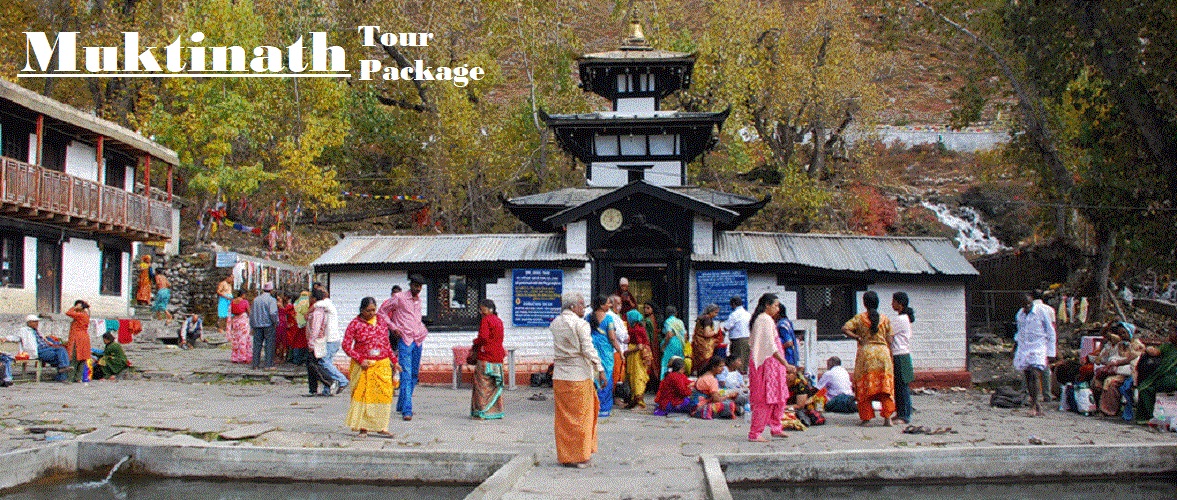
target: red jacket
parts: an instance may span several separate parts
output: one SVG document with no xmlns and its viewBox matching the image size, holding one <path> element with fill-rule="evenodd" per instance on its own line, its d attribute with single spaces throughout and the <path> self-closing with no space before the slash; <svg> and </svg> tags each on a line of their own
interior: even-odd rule
<svg viewBox="0 0 1177 500">
<path fill-rule="evenodd" d="M 502 363 L 506 355 L 503 345 L 504 337 L 504 326 L 498 315 L 490 314 L 482 317 L 478 335 L 474 340 L 472 348 L 477 354 L 477 359 L 491 363 Z"/>
<path fill-rule="evenodd" d="M 692 393 L 691 383 L 687 376 L 680 372 L 668 372 L 661 382 L 656 395 L 655 402 L 659 408 L 667 404 L 676 405 L 681 404 L 685 398 L 689 397 Z"/>
</svg>

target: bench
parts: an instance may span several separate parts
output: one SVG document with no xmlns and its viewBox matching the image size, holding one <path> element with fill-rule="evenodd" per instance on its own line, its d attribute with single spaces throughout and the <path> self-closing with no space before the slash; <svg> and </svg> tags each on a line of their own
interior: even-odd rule
<svg viewBox="0 0 1177 500">
<path fill-rule="evenodd" d="M 14 373 L 16 365 L 21 364 L 21 377 L 27 375 L 28 371 L 28 367 L 31 362 L 35 376 L 34 380 L 40 383 L 42 370 L 44 363 L 34 357 L 26 360 L 14 360 L 13 365 Z M 20 344 L 16 342 L 4 341 L 0 341 L 0 352 L 9 353 L 15 353 L 20 351 Z"/>
</svg>

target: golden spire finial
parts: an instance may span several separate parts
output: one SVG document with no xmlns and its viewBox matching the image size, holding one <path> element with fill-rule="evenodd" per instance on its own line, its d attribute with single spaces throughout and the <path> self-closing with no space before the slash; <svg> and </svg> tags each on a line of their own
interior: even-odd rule
<svg viewBox="0 0 1177 500">
<path fill-rule="evenodd" d="M 632 15 L 629 23 L 630 27 L 629 35 L 622 41 L 622 49 L 635 50 L 648 50 L 651 48 L 644 35 L 636 8 Z"/>
<path fill-rule="evenodd" d="M 630 33 L 629 40 L 637 40 L 644 41 L 645 39 L 640 21 L 638 20 L 636 12 L 630 21 Z"/>
</svg>

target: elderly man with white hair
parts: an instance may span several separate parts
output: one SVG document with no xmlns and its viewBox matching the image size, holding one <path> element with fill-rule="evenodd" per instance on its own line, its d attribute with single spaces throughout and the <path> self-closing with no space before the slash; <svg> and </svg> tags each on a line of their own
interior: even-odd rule
<svg viewBox="0 0 1177 500">
<path fill-rule="evenodd" d="M 18 335 L 4 337 L 8 341 L 20 343 L 20 353 L 26 353 L 30 358 L 35 358 L 58 369 L 56 380 L 63 383 L 67 380 L 69 368 L 69 354 L 62 344 L 46 339 L 38 331 L 40 317 L 36 314 L 28 314 L 26 318 L 26 325 L 20 328 Z"/>
<path fill-rule="evenodd" d="M 562 312 L 549 324 L 553 336 L 554 354 L 553 389 L 555 410 L 554 429 L 558 462 L 568 467 L 586 468 L 591 457 L 597 450 L 597 420 L 600 404 L 594 384 L 594 380 L 603 385 L 607 380 L 604 368 L 592 341 L 588 322 L 583 319 L 585 311 L 585 299 L 579 292 L 569 292 L 562 296 Z"/>
</svg>

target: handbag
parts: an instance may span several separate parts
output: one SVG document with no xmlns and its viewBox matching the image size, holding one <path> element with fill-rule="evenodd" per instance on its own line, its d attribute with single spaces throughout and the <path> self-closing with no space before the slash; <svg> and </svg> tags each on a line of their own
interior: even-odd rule
<svg viewBox="0 0 1177 500">
<path fill-rule="evenodd" d="M 465 360 L 466 364 L 471 365 L 477 365 L 478 361 L 477 357 L 478 355 L 478 350 L 473 348 L 472 347 Z"/>
<path fill-rule="evenodd" d="M 619 398 L 623 400 L 628 401 L 632 399 L 632 391 L 628 383 L 622 382 L 615 385 L 614 388 L 613 395 L 615 398 Z"/>
</svg>

